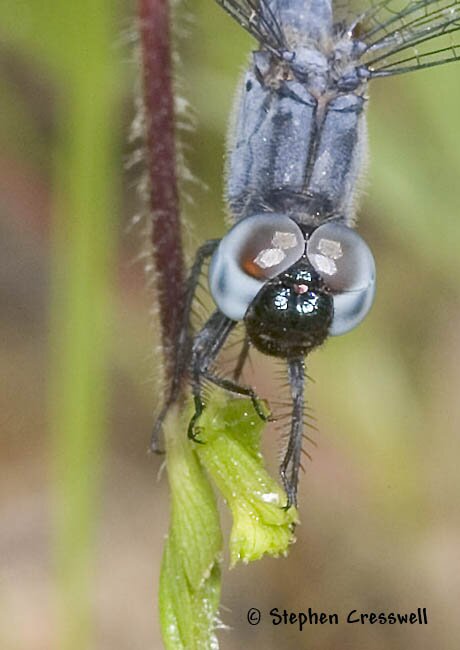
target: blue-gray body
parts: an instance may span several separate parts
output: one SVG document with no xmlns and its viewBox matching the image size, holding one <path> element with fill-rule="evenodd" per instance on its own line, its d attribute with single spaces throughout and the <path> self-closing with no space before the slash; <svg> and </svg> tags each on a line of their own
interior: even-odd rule
<svg viewBox="0 0 460 650">
<path fill-rule="evenodd" d="M 342 220 L 349 225 L 353 224 L 356 187 L 365 160 L 366 146 L 365 106 L 367 80 L 359 65 L 359 42 L 349 33 L 342 34 L 334 27 L 330 0 L 270 0 L 269 6 L 282 30 L 288 49 L 286 60 L 281 60 L 266 50 L 254 51 L 251 65 L 244 76 L 238 94 L 229 142 L 230 151 L 227 166 L 227 200 L 233 221 L 262 212 L 281 212 L 290 215 L 299 223 L 314 226 L 332 218 Z"/>
</svg>

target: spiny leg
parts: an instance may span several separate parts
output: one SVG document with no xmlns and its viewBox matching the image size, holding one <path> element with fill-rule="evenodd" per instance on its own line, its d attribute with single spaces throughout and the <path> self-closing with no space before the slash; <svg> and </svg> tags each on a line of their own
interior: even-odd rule
<svg viewBox="0 0 460 650">
<path fill-rule="evenodd" d="M 301 453 L 302 447 L 303 425 L 304 401 L 305 366 L 303 357 L 288 360 L 288 373 L 292 402 L 292 407 L 291 426 L 288 445 L 285 454 L 284 458 L 280 466 L 280 473 L 283 485 L 287 495 L 287 499 L 286 510 L 293 505 L 297 506 L 297 492 Z"/>
<path fill-rule="evenodd" d="M 192 392 L 194 398 L 195 410 L 188 427 L 188 436 L 198 442 L 196 422 L 204 410 L 205 406 L 202 396 L 202 387 L 203 381 L 208 381 L 221 388 L 230 392 L 250 398 L 259 417 L 264 420 L 268 419 L 255 392 L 250 387 L 242 386 L 235 381 L 223 378 L 211 372 L 210 368 L 236 323 L 222 314 L 219 310 L 216 310 L 196 337 L 193 345 L 191 366 Z"/>
<path fill-rule="evenodd" d="M 264 421 L 270 420 L 270 416 L 266 415 L 264 410 L 257 395 L 253 389 L 247 386 L 243 386 L 234 381 L 220 377 L 212 373 L 207 372 L 203 375 L 206 380 L 227 391 L 250 398 L 257 415 Z"/>
<path fill-rule="evenodd" d="M 188 368 L 192 344 L 190 319 L 193 303 L 204 263 L 214 252 L 218 245 L 220 240 L 208 240 L 197 251 L 194 262 L 190 270 L 184 293 L 184 303 L 177 343 L 176 363 L 171 381 L 161 409 L 157 417 L 153 427 L 150 445 L 150 450 L 156 453 L 161 453 L 159 440 L 163 422 L 170 408 L 179 399 L 183 386 L 183 381 Z"/>
<path fill-rule="evenodd" d="M 271 414 L 267 415 L 260 405 L 260 400 L 255 392 L 251 389 L 240 384 L 239 381 L 245 364 L 249 357 L 250 345 L 249 337 L 245 335 L 235 368 L 233 372 L 232 383 L 228 380 L 220 378 L 208 378 L 214 383 L 232 392 L 247 396 L 251 399 L 256 412 L 262 420 L 267 421 L 273 420 Z"/>
<path fill-rule="evenodd" d="M 240 378 L 245 364 L 248 358 L 249 351 L 250 347 L 249 338 L 246 334 L 245 336 L 242 347 L 238 356 L 237 362 L 235 368 L 233 372 L 233 381 L 238 382 Z"/>
<path fill-rule="evenodd" d="M 192 395 L 193 395 L 195 407 L 195 412 L 190 421 L 188 428 L 188 437 L 198 442 L 202 442 L 197 438 L 196 423 L 205 408 L 205 404 L 202 397 L 202 383 L 205 378 L 209 368 L 214 361 L 236 323 L 237 322 L 228 318 L 217 309 L 213 313 L 193 341 L 192 352 L 190 367 Z"/>
</svg>

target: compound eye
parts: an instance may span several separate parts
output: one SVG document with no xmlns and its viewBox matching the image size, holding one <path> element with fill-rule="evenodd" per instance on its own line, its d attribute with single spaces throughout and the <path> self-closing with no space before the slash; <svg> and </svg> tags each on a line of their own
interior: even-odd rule
<svg viewBox="0 0 460 650">
<path fill-rule="evenodd" d="M 250 216 L 240 221 L 224 236 L 212 258 L 209 270 L 209 287 L 214 300 L 220 311 L 233 320 L 242 320 L 250 304 L 265 283 L 286 270 L 299 260 L 305 250 L 305 239 L 303 233 L 294 221 L 285 215 L 273 213 Z"/>
<path fill-rule="evenodd" d="M 307 255 L 314 268 L 318 272 L 333 295 L 334 309 L 334 315 L 330 330 L 330 335 L 338 335 L 346 333 L 355 327 L 364 319 L 371 307 L 375 292 L 375 278 L 376 274 L 374 258 L 369 248 L 362 238 L 352 229 L 340 223 L 333 222 L 320 225 L 312 234 L 307 243 Z"/>
</svg>

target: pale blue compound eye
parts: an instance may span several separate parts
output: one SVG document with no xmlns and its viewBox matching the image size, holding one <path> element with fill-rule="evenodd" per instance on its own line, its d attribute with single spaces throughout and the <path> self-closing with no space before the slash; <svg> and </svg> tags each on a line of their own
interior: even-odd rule
<svg viewBox="0 0 460 650">
<path fill-rule="evenodd" d="M 330 335 L 341 335 L 356 327 L 365 317 L 371 308 L 375 294 L 376 274 L 374 258 L 369 248 L 362 238 L 352 229 L 340 223 L 334 222 L 329 222 L 318 227 L 311 235 L 307 243 L 307 255 L 310 262 L 323 279 L 326 285 L 333 295 L 334 311 L 334 317 L 329 331 Z"/>
<path fill-rule="evenodd" d="M 298 225 L 286 215 L 274 213 L 268 213 L 251 216 L 240 221 L 224 236 L 213 256 L 209 270 L 209 285 L 211 294 L 220 311 L 233 320 L 241 320 L 255 297 L 265 283 L 286 270 L 301 258 L 305 250 L 305 238 Z"/>
</svg>

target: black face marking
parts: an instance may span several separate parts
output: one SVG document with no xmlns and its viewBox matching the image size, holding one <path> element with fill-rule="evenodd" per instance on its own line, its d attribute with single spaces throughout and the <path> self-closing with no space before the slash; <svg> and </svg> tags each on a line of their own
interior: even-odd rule
<svg viewBox="0 0 460 650">
<path fill-rule="evenodd" d="M 327 337 L 333 314 L 333 299 L 323 282 L 304 255 L 292 268 L 265 284 L 248 308 L 244 320 L 250 342 L 262 353 L 277 357 L 288 359 L 305 356 L 309 352 L 323 343 Z"/>
</svg>

